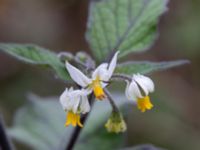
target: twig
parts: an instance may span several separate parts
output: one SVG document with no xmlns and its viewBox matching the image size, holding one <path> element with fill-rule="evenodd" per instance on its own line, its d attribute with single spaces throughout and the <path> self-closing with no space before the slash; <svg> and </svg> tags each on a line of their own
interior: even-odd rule
<svg viewBox="0 0 200 150">
<path fill-rule="evenodd" d="M 68 144 L 66 148 L 66 150 L 73 150 L 74 147 L 76 142 L 77 142 L 79 136 L 81 132 L 82 128 L 78 126 L 75 126 L 77 127 L 73 130 L 75 131 L 73 132 Z M 84 126 L 85 121 L 86 121 L 89 114 L 88 112 L 87 114 L 82 117 L 81 116 L 81 121 Z M 92 109 L 94 96 L 92 93 L 89 97 L 89 101 Z"/>
<path fill-rule="evenodd" d="M 129 76 L 124 74 L 113 74 L 111 78 L 112 79 L 118 79 L 127 81 L 131 82 L 132 80 L 133 79 Z"/>
<path fill-rule="evenodd" d="M 104 91 L 107 96 L 107 98 L 109 101 L 112 107 L 114 112 L 119 112 L 119 110 L 114 101 L 112 97 L 112 96 L 109 91 L 105 88 Z"/>
<path fill-rule="evenodd" d="M 85 68 L 88 70 L 91 68 L 87 68 L 89 67 L 84 63 L 79 60 L 80 59 L 75 58 L 72 60 L 80 66 L 80 67 Z"/>
<path fill-rule="evenodd" d="M 14 147 L 7 135 L 5 129 L 5 127 L 2 115 L 0 113 L 0 149 L 5 150 L 14 150 Z"/>
</svg>

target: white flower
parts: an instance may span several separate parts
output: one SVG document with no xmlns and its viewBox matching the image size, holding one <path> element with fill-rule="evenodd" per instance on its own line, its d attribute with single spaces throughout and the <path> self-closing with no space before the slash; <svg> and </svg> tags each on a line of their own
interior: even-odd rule
<svg viewBox="0 0 200 150">
<path fill-rule="evenodd" d="M 60 102 L 63 108 L 67 113 L 67 116 L 65 125 L 67 126 L 71 124 L 74 126 L 79 125 L 81 127 L 83 126 L 80 121 L 80 115 L 81 113 L 84 114 L 90 111 L 90 107 L 87 96 L 88 93 L 84 90 L 73 90 L 73 88 L 67 89 L 66 87 L 66 89 L 62 94 L 60 97 Z"/>
<path fill-rule="evenodd" d="M 66 67 L 71 77 L 77 84 L 86 89 L 90 92 L 92 92 L 93 91 L 97 99 L 101 99 L 105 98 L 105 95 L 103 89 L 107 84 L 106 81 L 107 83 L 110 79 L 113 73 L 116 66 L 117 61 L 117 57 L 119 52 L 116 52 L 111 61 L 110 64 L 106 63 L 104 63 L 100 65 L 96 68 L 92 74 L 91 78 L 90 78 L 85 75 L 78 69 L 67 62 L 66 63 Z"/>
<path fill-rule="evenodd" d="M 138 109 L 139 109 L 143 112 L 145 112 L 147 108 L 149 111 L 153 106 L 151 102 L 150 103 L 149 93 L 153 92 L 154 90 L 154 85 L 153 81 L 149 78 L 145 76 L 138 74 L 134 75 L 133 75 L 131 83 L 128 82 L 127 84 L 126 91 L 126 97 L 130 100 L 134 100 L 137 104 Z"/>
</svg>

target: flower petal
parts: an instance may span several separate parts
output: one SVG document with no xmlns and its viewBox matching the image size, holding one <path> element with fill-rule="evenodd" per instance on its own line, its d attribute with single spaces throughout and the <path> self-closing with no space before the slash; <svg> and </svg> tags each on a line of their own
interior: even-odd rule
<svg viewBox="0 0 200 150">
<path fill-rule="evenodd" d="M 72 102 L 73 100 L 73 108 L 72 109 L 75 114 L 77 113 L 79 105 L 80 105 L 80 99 L 81 101 L 80 95 L 75 95 L 77 96 L 73 96 L 71 99 Z"/>
<path fill-rule="evenodd" d="M 149 92 L 153 92 L 154 90 L 154 84 L 152 80 L 148 77 L 144 76 L 142 76 L 143 80 L 143 85 L 144 83 L 147 88 Z"/>
<path fill-rule="evenodd" d="M 67 108 L 67 103 L 68 93 L 68 89 L 66 88 L 64 92 L 61 94 L 60 98 L 60 102 L 64 110 Z"/>
<path fill-rule="evenodd" d="M 73 87 L 70 87 L 69 89 L 69 93 L 70 92 L 74 91 Z"/>
<path fill-rule="evenodd" d="M 67 62 L 66 63 L 66 67 L 71 77 L 76 83 L 82 87 L 86 87 L 87 86 L 91 83 L 91 79 L 90 79 L 86 76 L 78 69 Z"/>
<path fill-rule="evenodd" d="M 132 101 L 136 104 L 137 103 L 137 99 L 135 94 L 133 93 L 129 93 L 132 92 L 129 88 L 130 88 L 130 82 L 127 82 L 125 93 L 126 98 L 131 101 Z"/>
<path fill-rule="evenodd" d="M 143 97 L 139 88 L 137 84 L 133 79 L 132 82 L 130 84 L 128 91 L 129 95 L 134 98 L 135 97 L 143 98 L 141 97 Z"/>
<path fill-rule="evenodd" d="M 109 79 L 111 77 L 116 67 L 117 61 L 117 57 L 119 53 L 119 51 L 117 51 L 114 55 L 109 65 L 108 71 L 109 73 Z"/>
<path fill-rule="evenodd" d="M 101 83 L 101 87 L 104 88 L 108 85 L 108 83 L 102 82 Z M 105 80 L 104 79 L 104 81 L 105 81 Z"/>
<path fill-rule="evenodd" d="M 107 63 L 103 63 L 97 67 L 92 74 L 92 79 L 94 80 L 98 77 L 102 78 L 99 80 L 103 80 L 101 79 L 105 77 L 102 76 L 107 76 L 108 75 L 107 71 L 108 73 L 107 69 L 108 65 Z"/>
<path fill-rule="evenodd" d="M 67 110 L 71 110 L 75 107 L 76 103 L 76 100 L 74 99 L 77 99 L 80 90 L 73 90 L 73 88 L 67 89 L 66 87 L 66 89 L 62 94 L 60 97 L 60 102 L 63 108 L 63 109 L 69 111 Z"/>
<path fill-rule="evenodd" d="M 125 94 L 128 100 L 132 100 L 132 99 L 129 93 L 129 88 L 130 84 L 131 83 L 127 82 L 126 91 L 125 89 Z"/>
<path fill-rule="evenodd" d="M 80 103 L 80 107 L 81 111 L 83 114 L 89 112 L 90 110 L 90 106 L 87 96 L 82 96 L 81 102 Z"/>
<path fill-rule="evenodd" d="M 154 85 L 153 81 L 149 78 L 145 76 L 138 74 L 137 75 L 133 75 L 133 79 L 139 84 L 145 93 L 146 96 L 147 94 L 148 96 L 149 92 L 153 92 L 154 90 Z"/>
</svg>

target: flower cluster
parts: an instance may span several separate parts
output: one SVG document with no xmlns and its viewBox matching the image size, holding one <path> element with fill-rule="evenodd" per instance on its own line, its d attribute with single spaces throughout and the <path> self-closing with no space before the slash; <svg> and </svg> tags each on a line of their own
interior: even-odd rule
<svg viewBox="0 0 200 150">
<path fill-rule="evenodd" d="M 114 71 L 116 67 L 117 63 L 118 52 L 116 52 L 110 62 L 111 63 L 102 63 L 94 70 L 88 75 L 86 75 L 81 71 L 77 68 L 72 65 L 68 62 L 66 62 L 66 67 L 71 77 L 81 88 L 79 89 L 67 88 L 60 97 L 60 102 L 63 108 L 67 113 L 65 126 L 71 125 L 73 126 L 77 126 L 83 127 L 80 119 L 80 115 L 86 113 L 90 111 L 90 105 L 88 99 L 88 95 L 92 93 L 95 95 L 96 99 L 101 100 L 107 98 L 104 88 L 109 84 L 113 76 Z M 135 74 L 127 80 L 127 86 L 125 92 L 127 99 L 132 100 L 136 103 L 137 107 L 143 112 L 150 110 L 153 106 L 148 95 L 154 91 L 154 85 L 153 81 L 149 78 L 145 76 L 139 74 Z M 118 117 L 118 119 L 112 117 L 107 121 L 106 127 L 109 131 L 116 132 L 120 132 L 125 130 L 126 128 L 125 122 L 123 121 L 122 117 Z"/>
</svg>

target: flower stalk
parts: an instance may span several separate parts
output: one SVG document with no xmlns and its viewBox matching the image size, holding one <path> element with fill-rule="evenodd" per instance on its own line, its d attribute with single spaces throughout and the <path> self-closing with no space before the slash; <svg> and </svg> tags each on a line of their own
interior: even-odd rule
<svg viewBox="0 0 200 150">
<path fill-rule="evenodd" d="M 106 87 L 104 90 L 104 91 L 107 97 L 107 98 L 110 103 L 113 110 L 113 112 L 119 112 L 119 110 L 113 99 L 111 94 L 107 89 Z"/>
<path fill-rule="evenodd" d="M 113 74 L 111 78 L 111 79 L 116 80 L 128 81 L 131 82 L 132 78 L 130 76 L 123 74 Z"/>
<path fill-rule="evenodd" d="M 112 132 L 116 133 L 125 132 L 127 128 L 126 124 L 120 111 L 114 101 L 112 97 L 112 96 L 109 91 L 105 88 L 104 90 L 108 100 L 110 103 L 112 107 L 112 112 L 108 120 L 105 125 L 105 126 L 108 131 L 108 132 Z"/>
<path fill-rule="evenodd" d="M 14 147 L 7 135 L 5 130 L 6 130 L 4 125 L 3 118 L 0 113 L 0 149 L 5 150 L 14 150 Z"/>
</svg>

